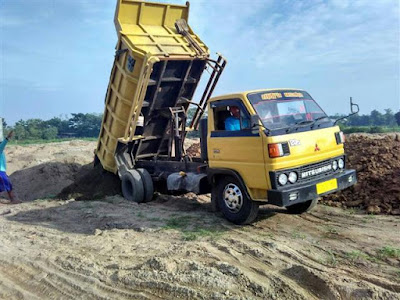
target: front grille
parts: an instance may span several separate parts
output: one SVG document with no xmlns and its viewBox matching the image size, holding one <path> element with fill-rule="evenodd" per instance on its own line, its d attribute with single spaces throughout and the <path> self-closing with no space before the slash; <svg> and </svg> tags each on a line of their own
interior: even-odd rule
<svg viewBox="0 0 400 300">
<path fill-rule="evenodd" d="M 341 171 L 339 168 L 335 171 L 331 168 L 333 160 L 337 160 L 340 158 L 344 158 L 342 155 L 341 157 L 337 157 L 319 162 L 290 169 L 282 170 L 274 172 L 270 172 L 271 184 L 272 182 L 272 188 L 285 187 L 294 186 L 306 183 L 317 179 L 326 177 Z M 283 173 L 289 174 L 290 171 L 295 171 L 298 175 L 298 180 L 293 184 L 289 183 L 284 186 L 280 186 L 278 182 L 278 176 Z M 307 176 L 303 178 L 301 174 L 307 174 Z"/>
<path fill-rule="evenodd" d="M 324 177 L 326 176 L 334 173 L 334 171 L 331 167 L 332 165 L 332 160 L 328 160 L 321 162 L 304 166 L 301 167 L 297 169 L 298 175 L 299 175 L 299 179 L 298 181 L 299 183 L 311 181 L 315 179 L 315 178 Z M 309 175 L 303 178 L 301 175 L 305 173 L 311 175 Z M 322 170 L 318 172 L 314 174 L 310 173 L 317 170 Z M 330 168 L 328 169 L 327 170 L 328 165 Z"/>
</svg>

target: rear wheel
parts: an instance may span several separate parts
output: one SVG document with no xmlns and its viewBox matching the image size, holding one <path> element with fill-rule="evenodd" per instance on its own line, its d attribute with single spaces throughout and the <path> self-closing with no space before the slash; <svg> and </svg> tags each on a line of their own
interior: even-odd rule
<svg viewBox="0 0 400 300">
<path fill-rule="evenodd" d="M 218 205 L 226 219 L 236 224 L 248 224 L 252 222 L 256 219 L 258 213 L 259 205 L 248 197 L 247 197 L 244 189 L 240 182 L 232 177 L 227 177 L 220 180 L 217 185 L 216 190 L 216 194 Z"/>
<path fill-rule="evenodd" d="M 133 169 L 129 170 L 126 170 L 121 177 L 121 183 L 122 193 L 124 197 L 126 200 L 135 202 L 140 203 L 144 201 L 144 188 L 141 176 L 137 170 Z"/>
<path fill-rule="evenodd" d="M 144 191 L 144 202 L 148 202 L 152 200 L 154 192 L 154 188 L 153 183 L 151 176 L 147 170 L 142 168 L 137 168 L 139 169 L 136 169 L 140 175 L 143 183 Z"/>
<path fill-rule="evenodd" d="M 307 212 L 308 212 L 314 208 L 316 206 L 318 202 L 318 198 L 311 200 L 301 203 L 296 204 L 286 207 L 287 211 L 291 214 L 301 214 Z"/>
</svg>

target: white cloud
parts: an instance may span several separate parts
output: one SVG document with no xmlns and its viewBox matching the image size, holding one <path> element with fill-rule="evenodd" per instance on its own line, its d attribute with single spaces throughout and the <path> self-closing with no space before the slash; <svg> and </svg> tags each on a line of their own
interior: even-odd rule
<svg viewBox="0 0 400 300">
<path fill-rule="evenodd" d="M 320 1 L 296 2 L 286 1 L 270 3 L 257 2 L 247 5 L 241 2 L 234 2 L 230 5 L 225 1 L 218 1 L 215 5 L 199 8 L 196 2 L 196 12 L 191 14 L 195 24 L 200 24 L 201 36 L 213 35 L 213 40 L 219 39 L 218 44 L 227 47 L 229 52 L 239 54 L 241 59 L 249 62 L 254 61 L 259 68 L 282 66 L 295 63 L 299 66 L 361 64 L 367 62 L 394 63 L 398 61 L 399 49 L 399 7 L 396 1 L 337 1 Z M 204 22 L 206 17 L 210 22 Z"/>
</svg>

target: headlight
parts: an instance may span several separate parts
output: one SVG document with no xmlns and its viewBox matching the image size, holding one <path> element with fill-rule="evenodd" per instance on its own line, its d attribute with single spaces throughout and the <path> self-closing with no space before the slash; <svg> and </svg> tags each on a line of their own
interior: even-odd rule
<svg viewBox="0 0 400 300">
<path fill-rule="evenodd" d="M 334 171 L 336 171 L 338 167 L 338 163 L 335 159 L 332 163 L 332 167 Z"/>
<path fill-rule="evenodd" d="M 338 165 L 340 169 L 343 169 L 344 167 L 344 161 L 342 158 L 338 160 Z"/>
<path fill-rule="evenodd" d="M 294 183 L 297 181 L 298 177 L 296 172 L 290 172 L 288 178 L 289 182 Z"/>
<path fill-rule="evenodd" d="M 287 183 L 288 179 L 287 175 L 283 173 L 284 174 L 280 174 L 278 178 L 278 180 L 279 184 L 283 186 L 284 185 Z"/>
</svg>

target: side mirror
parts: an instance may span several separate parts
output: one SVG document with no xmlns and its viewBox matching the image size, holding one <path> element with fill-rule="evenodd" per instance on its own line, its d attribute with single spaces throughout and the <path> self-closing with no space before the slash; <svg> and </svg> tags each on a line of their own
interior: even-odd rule
<svg viewBox="0 0 400 300">
<path fill-rule="evenodd" d="M 250 122 L 252 134 L 257 134 L 259 132 L 260 122 L 260 118 L 259 116 L 255 114 L 250 116 Z"/>
<path fill-rule="evenodd" d="M 359 112 L 359 108 L 358 104 L 353 103 L 352 98 L 351 96 L 350 99 L 350 103 L 351 113 L 354 114 L 358 113 Z M 356 107 L 357 111 L 355 111 L 354 107 Z"/>
<path fill-rule="evenodd" d="M 335 125 L 339 122 L 337 121 L 343 120 L 349 117 L 358 113 L 359 112 L 359 108 L 358 104 L 353 103 L 352 98 L 351 96 L 350 98 L 350 102 L 351 114 L 348 115 L 340 118 L 335 121 L 334 124 Z M 356 109 L 356 110 L 354 109 L 355 107 Z"/>
</svg>

